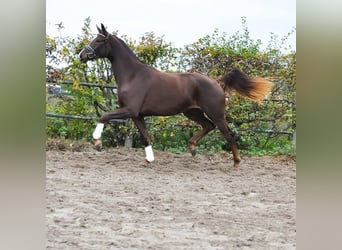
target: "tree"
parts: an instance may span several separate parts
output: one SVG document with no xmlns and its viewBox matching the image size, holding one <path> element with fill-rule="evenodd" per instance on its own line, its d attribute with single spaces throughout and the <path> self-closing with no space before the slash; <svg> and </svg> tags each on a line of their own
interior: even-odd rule
<svg viewBox="0 0 342 250">
<path fill-rule="evenodd" d="M 261 41 L 252 39 L 249 34 L 246 18 L 242 18 L 242 30 L 230 36 L 215 29 L 212 34 L 204 36 L 193 43 L 183 48 L 177 48 L 152 32 L 145 33 L 138 41 L 134 41 L 126 36 L 121 36 L 141 61 L 164 71 L 198 71 L 217 79 L 232 68 L 238 68 L 251 76 L 257 76 L 270 77 L 276 86 L 266 101 L 261 106 L 231 93 L 227 94 L 228 101 L 226 107 L 227 122 L 236 134 L 240 147 L 247 149 L 251 152 L 290 152 L 292 143 L 290 135 L 296 126 L 295 92 L 296 88 L 296 53 L 292 51 L 284 53 L 284 46 L 286 39 L 295 31 L 293 30 L 286 36 L 279 40 L 276 36 L 272 35 L 267 47 L 263 50 Z M 65 87 L 65 91 L 70 94 L 65 100 L 56 102 L 47 101 L 47 112 L 51 112 L 99 117 L 104 111 L 116 109 L 118 105 L 115 93 L 105 88 L 90 88 L 81 86 L 79 82 L 89 82 L 96 83 L 106 86 L 116 86 L 115 80 L 112 75 L 110 62 L 105 59 L 90 62 L 86 65 L 81 63 L 78 58 L 79 51 L 92 40 L 93 34 L 90 28 L 92 22 L 88 17 L 84 22 L 81 35 L 75 38 L 46 38 L 47 75 L 48 77 L 48 67 L 63 66 L 57 71 L 61 73 L 55 81 L 68 80 L 72 82 L 71 86 Z M 189 127 L 193 130 L 197 130 L 198 126 L 183 116 L 172 117 L 155 117 L 148 119 L 153 125 L 149 126 L 150 133 L 156 148 L 178 152 L 187 150 L 187 141 L 191 134 Z M 72 139 L 85 138 L 90 141 L 95 122 L 87 122 L 76 120 L 65 121 L 56 119 L 48 119 L 47 126 L 47 132 L 49 136 L 62 136 Z M 121 124 L 114 124 L 106 127 L 104 137 L 104 145 L 110 146 L 121 145 L 128 134 L 133 134 L 138 138 L 138 131 L 128 122 Z M 204 137 L 199 145 L 199 149 L 219 150 L 228 146 L 219 132 L 213 132 L 210 136 Z M 140 141 L 136 139 L 136 146 L 140 145 Z M 112 33 L 119 35 L 117 31 Z"/>
</svg>

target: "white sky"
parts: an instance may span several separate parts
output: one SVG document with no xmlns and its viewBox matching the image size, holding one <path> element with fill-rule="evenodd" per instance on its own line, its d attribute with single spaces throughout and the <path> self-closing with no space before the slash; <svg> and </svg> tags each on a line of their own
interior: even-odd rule
<svg viewBox="0 0 342 250">
<path fill-rule="evenodd" d="M 103 23 L 110 32 L 118 30 L 120 35 L 126 35 L 137 40 L 143 33 L 152 31 L 158 36 L 163 36 L 166 41 L 180 47 L 194 42 L 201 37 L 212 34 L 215 28 L 219 29 L 220 33 L 226 32 L 229 37 L 237 31 L 242 32 L 241 17 L 246 16 L 251 38 L 260 39 L 265 47 L 268 43 L 271 31 L 280 38 L 296 27 L 296 0 L 172 0 L 95 0 L 46 0 L 46 31 L 49 36 L 56 37 L 60 34 L 55 24 L 62 22 L 65 28 L 60 31 L 62 36 L 76 37 L 80 33 L 85 19 L 90 15 L 93 33 L 97 32 L 96 24 Z M 288 40 L 287 44 L 291 45 L 292 49 L 296 50 L 296 38 L 294 33 Z"/>
</svg>

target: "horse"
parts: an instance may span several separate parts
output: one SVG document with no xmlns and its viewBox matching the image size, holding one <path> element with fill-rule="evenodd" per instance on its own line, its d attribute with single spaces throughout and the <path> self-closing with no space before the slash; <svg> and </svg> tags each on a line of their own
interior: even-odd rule
<svg viewBox="0 0 342 250">
<path fill-rule="evenodd" d="M 199 124 L 203 128 L 189 140 L 188 145 L 191 153 L 194 157 L 196 153 L 196 146 L 200 139 L 217 127 L 228 142 L 233 155 L 234 167 L 239 167 L 241 160 L 233 134 L 227 124 L 225 116 L 225 91 L 231 90 L 248 99 L 258 102 L 262 101 L 271 90 L 273 84 L 267 78 L 251 77 L 235 68 L 231 70 L 217 80 L 212 79 L 205 75 L 197 72 L 187 73 L 170 73 L 162 72 L 142 62 L 138 58 L 123 40 L 108 32 L 102 23 L 100 28 L 96 25 L 98 32 L 97 36 L 87 45 L 83 48 L 79 54 L 80 61 L 84 63 L 100 58 L 106 58 L 110 61 L 115 80 L 118 87 L 118 95 L 119 109 L 104 113 L 98 120 L 93 136 L 95 147 L 100 151 L 102 147 L 100 138 L 105 124 L 112 119 L 124 119 L 131 118 L 146 142 L 145 153 L 147 162 L 154 162 L 154 157 L 150 137 L 145 122 L 145 116 L 170 116 L 183 113 L 189 119 Z"/>
</svg>

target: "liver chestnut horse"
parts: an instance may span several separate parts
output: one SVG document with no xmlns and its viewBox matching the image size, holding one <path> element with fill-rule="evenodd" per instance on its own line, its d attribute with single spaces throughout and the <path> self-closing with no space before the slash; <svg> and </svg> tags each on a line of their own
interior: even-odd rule
<svg viewBox="0 0 342 250">
<path fill-rule="evenodd" d="M 150 138 L 145 123 L 144 116 L 168 116 L 182 113 L 190 119 L 201 125 L 202 129 L 189 140 L 190 153 L 195 156 L 196 150 L 196 145 L 201 138 L 216 127 L 220 130 L 229 144 L 233 154 L 234 166 L 238 167 L 241 160 L 234 138 L 226 122 L 225 115 L 225 90 L 232 90 L 245 97 L 255 101 L 261 101 L 271 91 L 272 83 L 264 78 L 250 77 L 235 68 L 223 76 L 217 81 L 199 73 L 169 73 L 161 72 L 154 68 L 141 62 L 132 51 L 120 38 L 107 32 L 102 23 L 101 28 L 97 27 L 99 33 L 79 54 L 81 62 L 85 62 L 99 58 L 105 58 L 109 59 L 118 88 L 119 108 L 111 112 L 107 112 L 99 119 L 93 135 L 97 149 L 101 151 L 101 135 L 105 123 L 114 118 L 131 118 L 146 141 L 146 160 L 151 163 L 154 159 Z M 225 87 L 222 88 L 219 82 Z"/>
</svg>

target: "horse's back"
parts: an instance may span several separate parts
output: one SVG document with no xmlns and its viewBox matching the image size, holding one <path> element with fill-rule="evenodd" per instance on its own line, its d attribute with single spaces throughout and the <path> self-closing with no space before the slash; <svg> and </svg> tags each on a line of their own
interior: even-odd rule
<svg viewBox="0 0 342 250">
<path fill-rule="evenodd" d="M 143 115 L 172 115 L 185 112 L 190 109 L 195 108 L 203 109 L 204 110 L 217 104 L 224 102 L 224 94 L 223 90 L 218 83 L 207 76 L 199 73 L 166 73 L 153 71 L 154 73 L 151 79 L 141 111 Z"/>
</svg>

